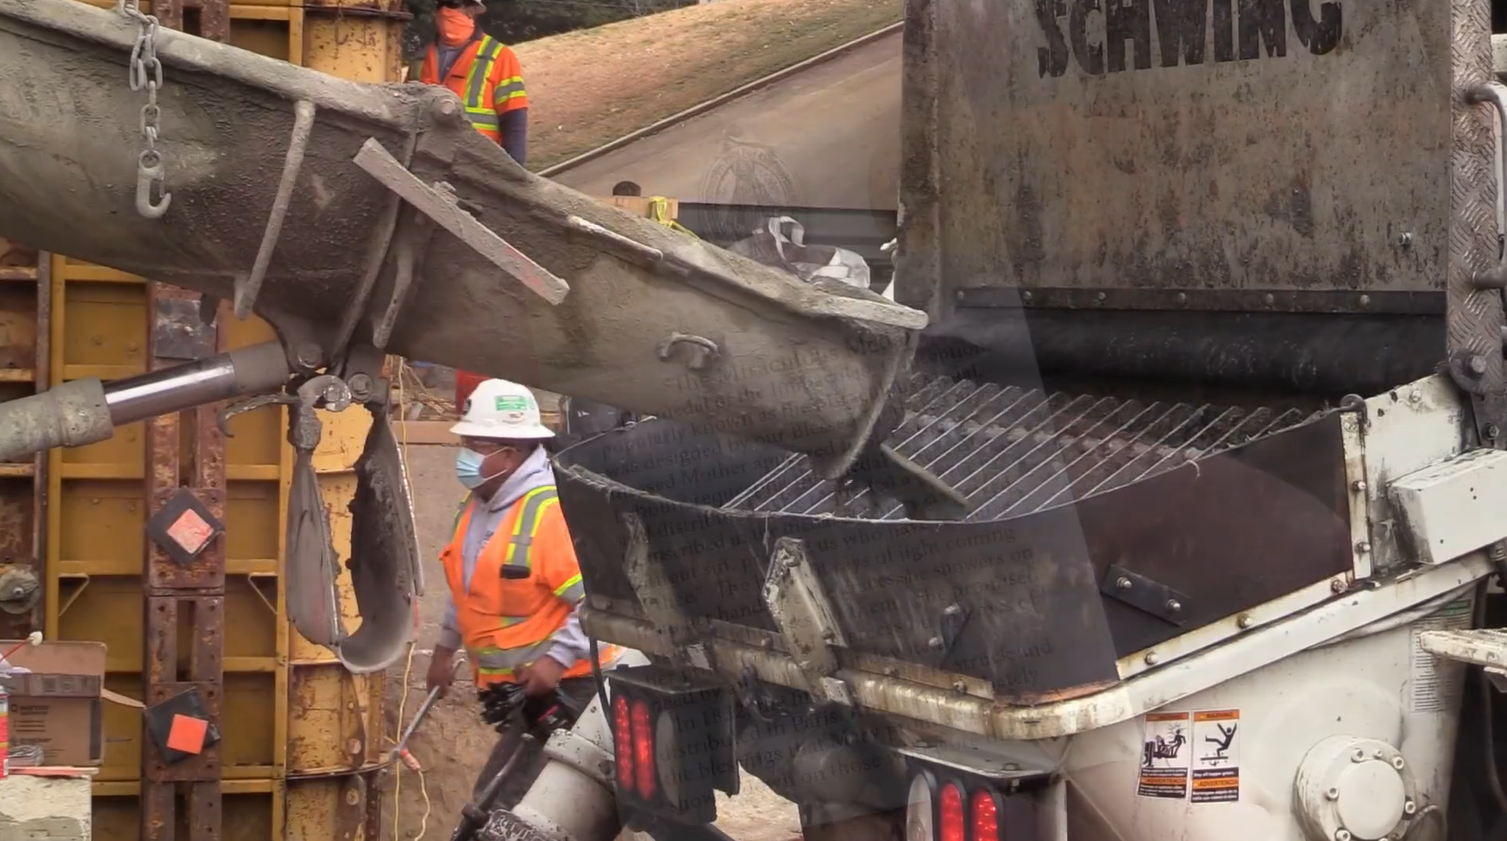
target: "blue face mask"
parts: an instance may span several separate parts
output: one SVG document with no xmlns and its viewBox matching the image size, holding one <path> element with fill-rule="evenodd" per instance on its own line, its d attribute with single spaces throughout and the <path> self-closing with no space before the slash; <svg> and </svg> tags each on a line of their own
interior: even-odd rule
<svg viewBox="0 0 1507 841">
<path fill-rule="evenodd" d="M 455 469 L 456 475 L 461 484 L 472 491 L 488 480 L 480 474 L 481 467 L 485 457 L 471 449 L 462 448 L 457 455 Z"/>
</svg>

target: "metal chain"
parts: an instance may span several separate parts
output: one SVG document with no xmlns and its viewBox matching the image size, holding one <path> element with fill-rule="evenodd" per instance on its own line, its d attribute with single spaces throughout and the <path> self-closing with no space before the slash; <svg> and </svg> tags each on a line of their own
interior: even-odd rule
<svg viewBox="0 0 1507 841">
<path fill-rule="evenodd" d="M 138 174 L 136 204 L 139 214 L 151 220 L 165 215 L 171 201 L 171 194 L 166 191 L 163 159 L 155 144 L 161 138 L 159 125 L 161 110 L 156 97 L 163 84 L 162 65 L 155 52 L 159 22 L 156 16 L 141 13 L 138 0 L 116 0 L 116 11 L 138 25 L 138 34 L 132 49 L 128 71 L 129 86 L 132 92 L 147 89 L 147 101 L 140 111 L 140 126 L 144 147 L 138 157 Z M 158 197 L 154 202 L 154 192 Z"/>
</svg>

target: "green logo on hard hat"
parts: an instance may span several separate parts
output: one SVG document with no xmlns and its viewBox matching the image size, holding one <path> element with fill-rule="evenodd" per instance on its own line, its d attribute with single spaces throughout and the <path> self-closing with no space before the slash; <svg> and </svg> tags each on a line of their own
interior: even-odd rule
<svg viewBox="0 0 1507 841">
<path fill-rule="evenodd" d="M 495 410 L 502 412 L 519 412 L 527 410 L 527 401 L 524 397 L 518 396 L 499 396 L 495 398 Z"/>
</svg>

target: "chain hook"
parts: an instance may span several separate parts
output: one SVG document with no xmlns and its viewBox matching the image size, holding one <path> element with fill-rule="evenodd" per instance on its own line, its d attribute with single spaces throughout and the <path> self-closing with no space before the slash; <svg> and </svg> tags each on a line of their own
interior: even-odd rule
<svg viewBox="0 0 1507 841">
<path fill-rule="evenodd" d="M 158 125 L 162 112 L 157 102 L 158 91 L 163 87 L 163 67 L 155 52 L 155 38 L 159 29 L 159 20 L 153 15 L 143 14 L 139 8 L 139 0 L 116 0 L 115 8 L 118 13 L 137 24 L 138 32 L 130 54 L 128 70 L 128 85 L 133 92 L 146 89 L 147 101 L 141 110 L 139 129 L 143 139 L 143 147 L 138 158 L 136 209 L 143 218 L 160 219 L 169 209 L 172 197 L 165 187 L 165 167 L 156 143 L 162 136 Z"/>
<path fill-rule="evenodd" d="M 160 155 L 154 151 L 143 151 L 139 157 L 137 188 L 136 193 L 136 206 L 139 214 L 148 219 L 160 218 L 167 212 L 173 196 L 165 190 L 165 180 Z M 161 196 L 155 202 L 153 199 L 153 186 Z"/>
</svg>

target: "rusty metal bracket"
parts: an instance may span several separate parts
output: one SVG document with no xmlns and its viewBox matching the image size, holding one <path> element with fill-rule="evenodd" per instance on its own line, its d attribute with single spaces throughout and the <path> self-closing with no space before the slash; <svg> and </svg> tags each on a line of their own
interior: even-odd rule
<svg viewBox="0 0 1507 841">
<path fill-rule="evenodd" d="M 148 537 L 162 549 L 174 563 L 181 567 L 188 567 L 217 538 L 224 533 L 224 525 L 197 496 L 193 491 L 187 488 L 178 488 L 144 524 Z"/>
<path fill-rule="evenodd" d="M 146 707 L 143 712 L 147 731 L 151 736 L 165 766 L 170 766 L 203 753 L 204 749 L 218 742 L 221 736 L 213 716 L 196 686 L 192 686 L 164 701 Z"/>
<path fill-rule="evenodd" d="M 666 577 L 662 568 L 653 562 L 648 536 L 642 519 L 635 513 L 627 512 L 619 515 L 626 534 L 624 557 L 624 570 L 646 618 L 656 630 L 670 641 L 677 652 L 678 665 L 688 665 L 702 669 L 713 669 L 708 649 L 699 641 L 701 636 L 692 622 L 680 608 L 673 585 Z"/>
<path fill-rule="evenodd" d="M 424 183 L 400 163 L 374 138 L 369 138 L 353 159 L 357 165 L 390 190 L 452 234 L 502 271 L 553 305 L 561 304 L 569 292 L 568 284 L 525 255 L 461 208 L 452 191 Z"/>
<path fill-rule="evenodd" d="M 811 695 L 849 707 L 854 704 L 852 691 L 846 683 L 835 676 L 840 666 L 834 647 L 846 645 L 835 613 L 808 559 L 804 541 L 783 536 L 776 541 L 763 591 L 765 605 L 779 630 L 787 648 L 806 680 Z"/>
<path fill-rule="evenodd" d="M 239 277 L 235 285 L 233 309 L 237 319 L 245 320 L 250 314 L 270 264 L 271 257 L 277 245 L 315 121 L 316 109 L 313 101 L 301 100 L 294 104 L 295 120 L 281 178 L 250 276 L 242 282 Z"/>
<path fill-rule="evenodd" d="M 1177 626 L 1186 625 L 1189 614 L 1189 602 L 1185 595 L 1150 578 L 1117 565 L 1111 565 L 1107 571 L 1100 588 L 1103 595 Z"/>
</svg>

